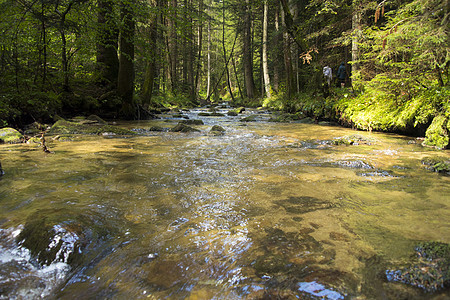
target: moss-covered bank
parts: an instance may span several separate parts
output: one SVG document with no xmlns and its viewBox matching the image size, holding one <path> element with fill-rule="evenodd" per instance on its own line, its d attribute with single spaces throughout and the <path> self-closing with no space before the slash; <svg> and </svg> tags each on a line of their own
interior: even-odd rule
<svg viewBox="0 0 450 300">
<path fill-rule="evenodd" d="M 338 122 L 342 125 L 362 130 L 392 132 L 416 136 L 425 136 L 424 145 L 444 149 L 449 148 L 450 118 L 450 87 L 420 88 L 410 93 L 403 92 L 387 91 L 368 87 L 357 92 L 349 88 L 342 89 L 338 88 L 332 90 L 329 97 L 325 98 L 318 92 L 305 92 L 291 99 L 286 99 L 280 96 L 265 100 L 264 106 L 281 110 L 292 113 L 299 113 L 316 120 L 329 120 Z"/>
</svg>

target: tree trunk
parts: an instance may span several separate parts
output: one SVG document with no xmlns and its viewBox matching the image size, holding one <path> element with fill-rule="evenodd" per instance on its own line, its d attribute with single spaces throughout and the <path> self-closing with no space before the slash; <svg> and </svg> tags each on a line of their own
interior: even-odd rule
<svg viewBox="0 0 450 300">
<path fill-rule="evenodd" d="M 211 93 L 211 21 L 212 20 L 208 19 L 208 25 L 207 29 L 208 33 L 207 55 L 207 90 L 206 95 L 208 95 L 208 97 L 206 100 L 206 101 L 210 101 L 209 96 Z M 207 7 L 211 7 L 212 1 L 210 1 L 210 5 Z M 208 13 L 209 12 L 209 8 L 208 9 Z"/>
<path fill-rule="evenodd" d="M 201 66 L 202 51 L 203 33 L 203 25 L 202 18 L 200 17 L 203 13 L 203 0 L 199 0 L 199 9 L 198 16 L 199 14 L 198 35 L 198 41 L 197 48 L 198 46 L 198 51 L 196 59 L 196 72 L 194 84 L 194 100 L 196 100 L 199 90 L 199 81 Z"/>
<path fill-rule="evenodd" d="M 295 82 L 293 74 L 292 62 L 291 55 L 291 38 L 288 32 L 284 32 L 283 35 L 283 47 L 284 63 L 286 75 L 286 86 L 288 99 L 289 99 L 293 96 L 295 87 Z M 282 22 L 285 23 L 285 15 L 286 14 L 282 13 Z M 283 9 L 284 11 L 284 6 Z"/>
<path fill-rule="evenodd" d="M 251 41 L 252 36 L 251 31 L 251 11 L 250 0 L 246 0 L 246 8 L 244 19 L 243 45 L 243 56 L 244 82 L 248 98 L 252 100 L 255 96 L 255 86 L 253 76 L 253 63 Z"/>
<path fill-rule="evenodd" d="M 263 72 L 264 82 L 264 86 L 267 98 L 270 98 L 271 96 L 270 80 L 268 68 L 267 55 L 267 44 L 268 22 L 268 0 L 265 0 L 264 3 L 263 27 L 262 56 Z"/>
<path fill-rule="evenodd" d="M 145 106 L 149 106 L 152 98 L 157 65 L 156 63 L 157 57 L 156 53 L 157 49 L 156 45 L 158 36 L 157 35 L 157 25 L 158 16 L 155 14 L 150 16 L 148 31 L 148 35 L 149 43 L 146 49 L 148 50 L 148 56 L 149 56 L 144 76 L 144 82 L 142 88 L 143 91 L 142 96 L 142 102 Z M 151 1 L 150 4 L 152 7 L 156 7 L 155 1 Z"/>
<path fill-rule="evenodd" d="M 353 2 L 352 25 L 352 44 L 351 48 L 352 58 L 352 74 L 356 74 L 360 67 L 359 62 L 360 57 L 359 52 L 359 46 L 361 34 L 361 14 L 359 0 L 354 0 Z"/>
<path fill-rule="evenodd" d="M 273 63 L 273 88 L 275 92 L 279 92 L 279 85 L 281 74 L 280 76 L 281 70 L 282 59 L 280 53 L 281 51 L 276 51 L 274 52 Z M 278 47 L 282 44 L 282 35 L 280 29 L 279 11 L 280 5 L 281 4 L 277 3 L 275 11 L 275 40 L 274 44 Z"/>
<path fill-rule="evenodd" d="M 169 11 L 171 11 L 171 14 L 168 19 L 168 31 L 169 29 L 168 38 L 168 48 L 169 68 L 168 73 L 170 80 L 170 87 L 169 85 L 171 91 L 176 94 L 176 90 L 178 89 L 178 76 L 177 72 L 178 60 L 178 50 L 177 31 L 177 27 L 176 29 L 177 24 L 176 20 L 177 16 L 177 0 L 171 0 L 169 4 Z"/>
<path fill-rule="evenodd" d="M 114 19 L 114 13 L 113 11 L 114 1 L 110 0 L 98 0 L 98 25 L 99 27 L 97 41 L 97 67 L 100 72 L 100 83 L 110 85 L 114 88 L 117 84 L 119 62 L 117 54 L 118 38 L 118 29 Z"/>
<path fill-rule="evenodd" d="M 123 2 L 121 5 L 121 12 L 122 26 L 120 34 L 120 50 L 119 63 L 118 86 L 118 93 L 122 100 L 122 106 L 121 113 L 125 119 L 132 119 L 136 118 L 136 108 L 133 100 L 134 88 L 134 36 L 135 24 L 133 12 L 134 1 L 129 2 Z"/>
<path fill-rule="evenodd" d="M 224 58 L 224 62 L 227 62 L 227 56 L 225 44 L 225 2 L 223 2 L 222 11 L 222 43 Z M 230 76 L 228 65 L 228 63 L 226 63 L 225 67 L 227 84 L 228 90 L 232 99 L 232 102 L 236 101 L 235 100 L 233 94 L 231 85 Z"/>
<path fill-rule="evenodd" d="M 70 91 L 69 83 L 68 64 L 66 45 L 66 43 L 67 45 L 64 28 L 60 30 L 62 46 L 61 52 L 62 58 L 63 83 L 63 90 L 66 91 Z M 60 22 L 63 23 L 63 22 L 64 21 Z"/>
</svg>

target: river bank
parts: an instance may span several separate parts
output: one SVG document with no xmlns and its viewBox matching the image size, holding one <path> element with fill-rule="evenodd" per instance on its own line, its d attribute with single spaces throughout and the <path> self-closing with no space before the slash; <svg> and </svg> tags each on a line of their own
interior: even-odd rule
<svg viewBox="0 0 450 300">
<path fill-rule="evenodd" d="M 325 99 L 322 92 L 307 92 L 297 95 L 291 99 L 286 99 L 281 96 L 265 100 L 263 106 L 296 114 L 299 118 L 310 117 L 316 120 L 332 121 L 343 126 L 365 131 L 376 131 L 396 133 L 424 138 L 423 145 L 446 150 L 449 146 L 450 120 L 450 91 L 448 87 L 441 87 L 411 91 L 399 91 L 391 90 L 387 92 L 379 89 L 371 89 L 367 87 L 363 90 L 356 91 L 352 88 L 332 88 L 328 91 L 329 95 Z"/>
</svg>

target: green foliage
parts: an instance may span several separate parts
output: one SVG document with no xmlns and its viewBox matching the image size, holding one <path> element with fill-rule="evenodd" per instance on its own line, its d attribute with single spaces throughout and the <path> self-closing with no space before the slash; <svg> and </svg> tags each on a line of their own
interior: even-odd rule
<svg viewBox="0 0 450 300">
<path fill-rule="evenodd" d="M 439 149 L 445 149 L 449 144 L 449 134 L 447 128 L 448 118 L 442 115 L 437 115 L 433 120 L 433 121 L 426 131 L 426 137 L 425 135 L 424 145 L 430 146 L 434 146 Z"/>
<path fill-rule="evenodd" d="M 169 107 L 173 108 L 177 107 L 182 108 L 190 108 L 194 107 L 199 104 L 197 102 L 192 100 L 189 96 L 181 94 L 177 95 L 169 94 L 165 95 L 161 94 L 162 95 L 154 96 L 152 98 L 152 104 L 150 104 L 154 107 Z"/>
</svg>

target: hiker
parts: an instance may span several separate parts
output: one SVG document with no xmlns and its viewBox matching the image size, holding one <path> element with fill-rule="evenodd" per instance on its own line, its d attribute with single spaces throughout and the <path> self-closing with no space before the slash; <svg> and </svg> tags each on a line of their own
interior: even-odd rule
<svg viewBox="0 0 450 300">
<path fill-rule="evenodd" d="M 343 62 L 342 62 L 339 67 L 337 72 L 337 76 L 338 80 L 340 83 L 341 88 L 343 88 L 345 87 L 346 71 L 345 63 Z"/>
<path fill-rule="evenodd" d="M 323 69 L 323 74 L 329 87 L 331 86 L 332 76 L 332 70 L 327 64 Z"/>
</svg>

